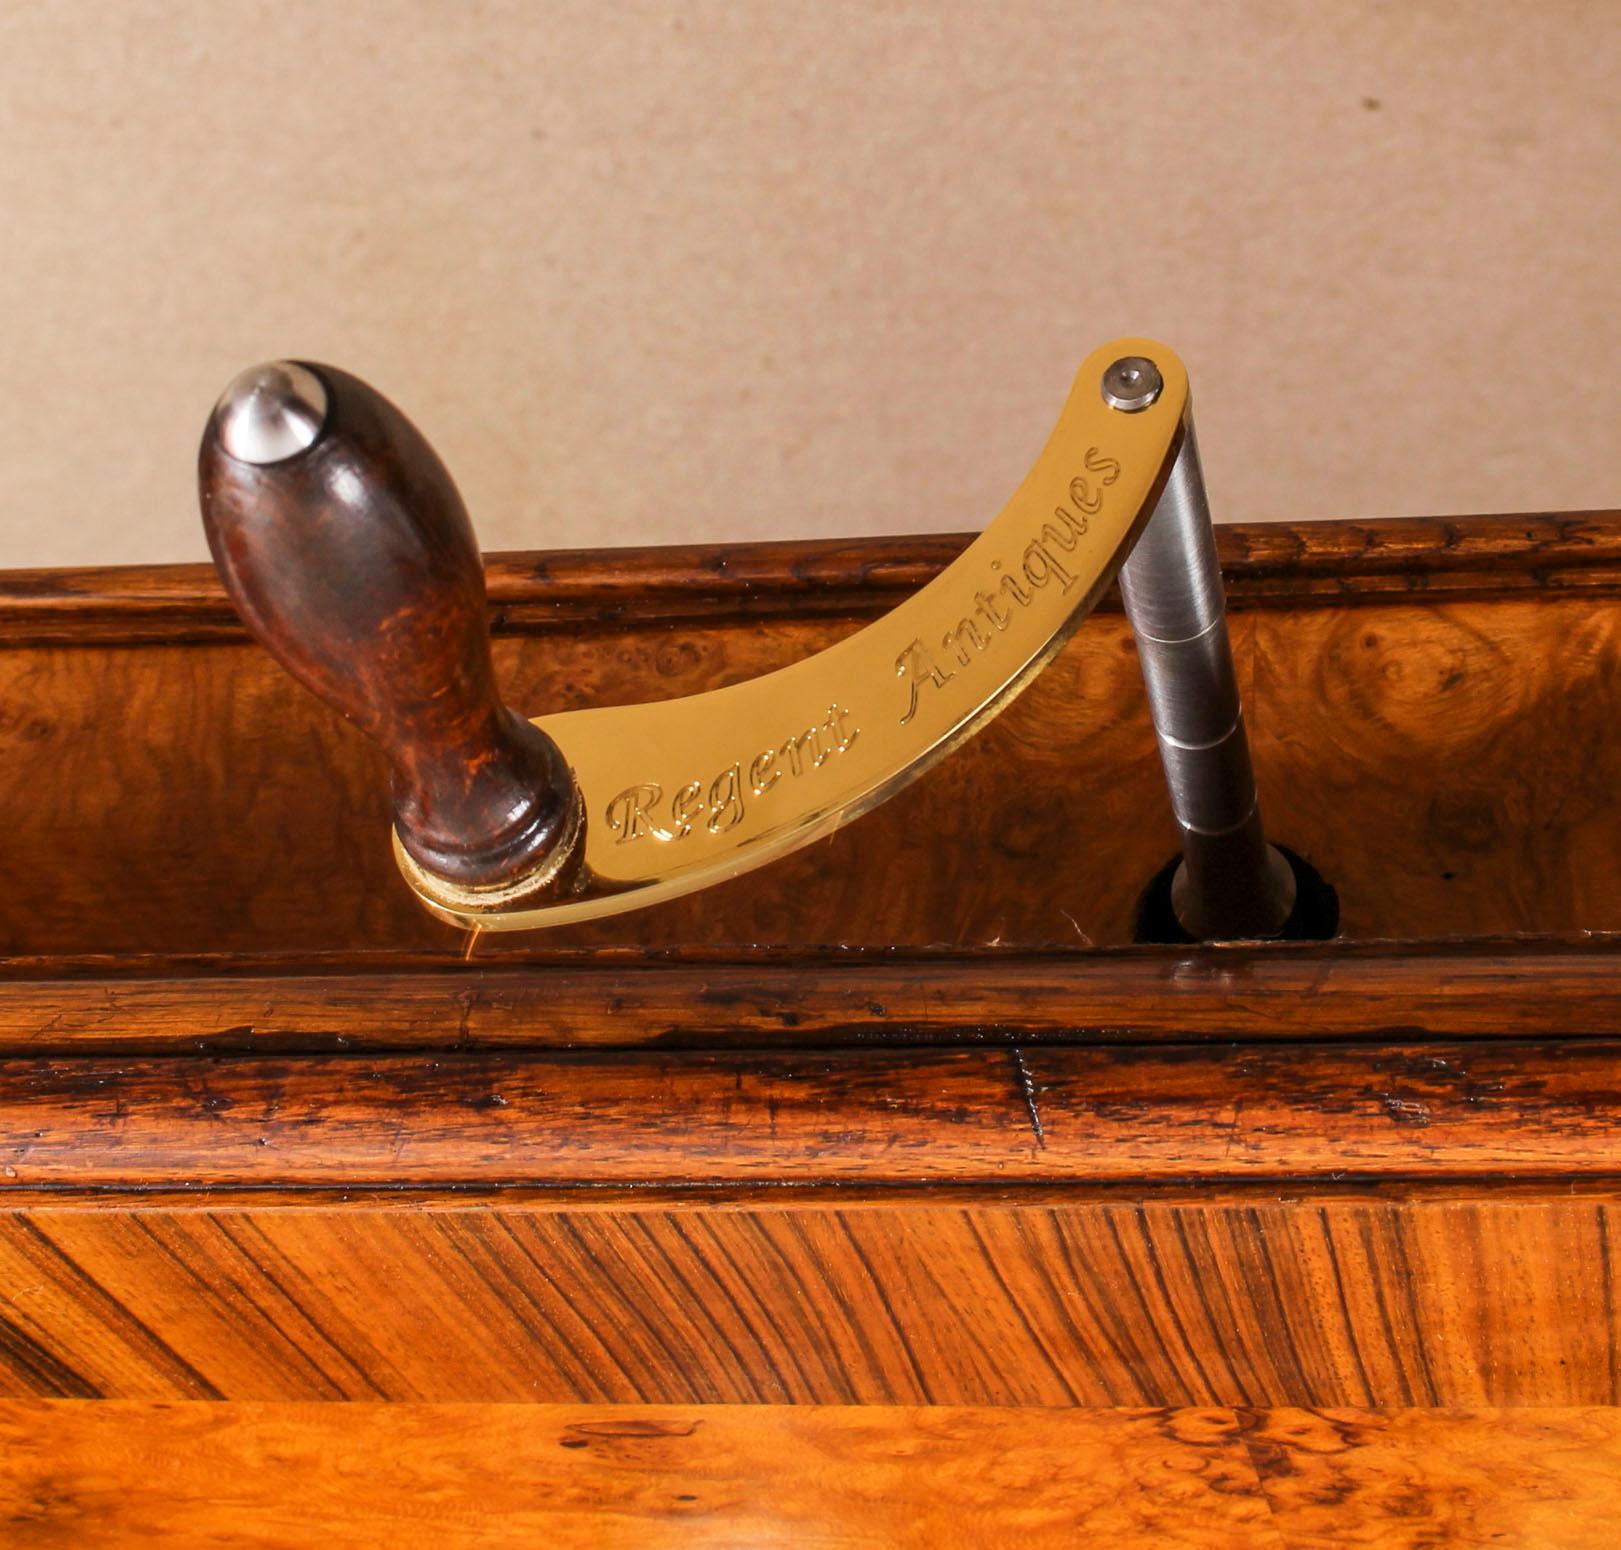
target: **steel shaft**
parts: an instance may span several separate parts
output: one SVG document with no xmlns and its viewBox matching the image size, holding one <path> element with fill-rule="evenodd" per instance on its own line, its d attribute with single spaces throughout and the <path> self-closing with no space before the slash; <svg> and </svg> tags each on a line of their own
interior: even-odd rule
<svg viewBox="0 0 1621 1550">
<path fill-rule="evenodd" d="M 1295 905 L 1295 879 L 1287 860 L 1265 840 L 1225 615 L 1225 599 L 1192 419 L 1185 417 L 1180 446 L 1157 505 L 1119 576 L 1125 609 L 1134 632 L 1174 815 L 1181 834 L 1183 859 L 1171 883 L 1172 906 L 1183 929 L 1200 940 L 1273 937 L 1282 931 Z"/>
</svg>

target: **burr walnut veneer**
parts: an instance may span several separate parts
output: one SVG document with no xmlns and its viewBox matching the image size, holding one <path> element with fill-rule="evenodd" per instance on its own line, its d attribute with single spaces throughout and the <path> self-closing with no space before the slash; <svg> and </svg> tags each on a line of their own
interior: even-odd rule
<svg viewBox="0 0 1621 1550">
<path fill-rule="evenodd" d="M 1312 1427 L 1380 1427 L 1365 1413 L 1419 1407 L 1607 1407 L 1621 1401 L 1621 514 L 1222 528 L 1235 648 L 1270 835 L 1315 867 L 1338 894 L 1336 939 L 1225 947 L 1133 945 L 1140 895 L 1176 847 L 1128 627 L 1107 606 L 995 725 L 877 812 L 779 865 L 645 912 L 535 935 L 468 940 L 420 911 L 394 871 L 379 755 L 247 642 L 207 569 L 11 573 L 0 588 L 0 1391 L 22 1436 L 55 1400 L 250 1402 L 287 1426 L 309 1400 L 600 1404 L 622 1438 L 686 1436 L 637 1406 L 784 1405 L 969 1408 L 874 1412 L 884 1435 L 950 1437 L 988 1407 L 1133 1407 L 1207 1408 L 1204 1421 L 1140 1418 L 1122 1426 L 1176 1428 L 1191 1457 L 1316 1458 Z M 696 692 L 783 665 L 846 634 L 936 573 L 962 539 L 498 557 L 488 565 L 496 667 L 508 703 L 559 709 Z M 751 1435 L 728 1411 L 715 1436 Z"/>
</svg>

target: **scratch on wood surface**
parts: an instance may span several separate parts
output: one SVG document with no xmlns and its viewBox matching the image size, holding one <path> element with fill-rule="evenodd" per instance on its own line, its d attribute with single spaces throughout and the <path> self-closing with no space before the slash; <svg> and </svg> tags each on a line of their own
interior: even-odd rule
<svg viewBox="0 0 1621 1550">
<path fill-rule="evenodd" d="M 1044 1149 L 1045 1145 L 1044 1129 L 1039 1113 L 1035 1086 L 1023 1055 L 1022 1049 L 1015 1045 L 1010 1050 L 1015 1076 L 1029 1116 L 1038 1146 Z"/>
</svg>

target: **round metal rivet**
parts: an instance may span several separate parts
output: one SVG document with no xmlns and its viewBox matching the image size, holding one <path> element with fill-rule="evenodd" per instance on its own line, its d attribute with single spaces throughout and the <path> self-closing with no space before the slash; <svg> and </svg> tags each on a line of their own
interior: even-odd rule
<svg viewBox="0 0 1621 1550">
<path fill-rule="evenodd" d="M 1152 360 L 1136 356 L 1118 359 L 1106 369 L 1101 382 L 1102 397 L 1113 409 L 1130 413 L 1138 412 L 1152 405 L 1162 393 L 1164 384 L 1160 371 Z"/>
</svg>

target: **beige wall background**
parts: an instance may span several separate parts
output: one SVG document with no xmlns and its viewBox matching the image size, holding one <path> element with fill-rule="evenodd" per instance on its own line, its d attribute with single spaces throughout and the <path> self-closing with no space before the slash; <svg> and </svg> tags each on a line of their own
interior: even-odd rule
<svg viewBox="0 0 1621 1550">
<path fill-rule="evenodd" d="M 966 529 L 990 520 L 1043 441 L 1082 355 L 1115 333 L 1141 330 L 1175 345 L 1191 365 L 1212 495 L 1223 518 L 1275 519 L 1618 505 L 1621 5 L 1595 0 L 1520 3 L 1039 0 L 784 4 L 217 0 L 0 0 L 0 565 L 75 564 L 201 557 L 191 478 L 196 439 L 213 398 L 236 368 L 278 354 L 334 361 L 371 379 L 419 421 L 456 473 L 487 547 L 544 547 Z"/>
</svg>

